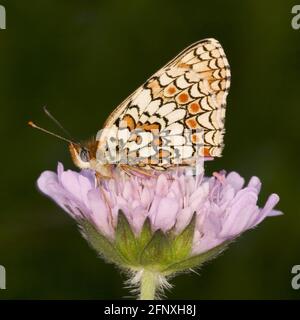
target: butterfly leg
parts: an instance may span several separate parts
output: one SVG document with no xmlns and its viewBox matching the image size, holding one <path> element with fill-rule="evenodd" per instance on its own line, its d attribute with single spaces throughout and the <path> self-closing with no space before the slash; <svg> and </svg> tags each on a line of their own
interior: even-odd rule
<svg viewBox="0 0 300 320">
<path fill-rule="evenodd" d="M 122 170 L 130 176 L 135 175 L 145 177 L 149 177 L 147 178 L 153 177 L 153 174 L 145 170 L 141 169 L 137 167 L 130 166 L 125 164 L 121 164 L 120 167 Z"/>
</svg>

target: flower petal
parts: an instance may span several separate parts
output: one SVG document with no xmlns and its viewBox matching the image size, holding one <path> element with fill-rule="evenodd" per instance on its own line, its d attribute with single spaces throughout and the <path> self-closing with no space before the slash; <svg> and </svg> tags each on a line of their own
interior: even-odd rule
<svg viewBox="0 0 300 320">
<path fill-rule="evenodd" d="M 176 221 L 176 217 L 179 207 L 177 202 L 176 199 L 168 198 L 164 198 L 160 201 L 155 218 L 153 222 L 154 226 L 154 230 L 159 229 L 166 231 L 170 229 L 174 226 Z"/>
<path fill-rule="evenodd" d="M 236 192 L 240 190 L 243 186 L 245 181 L 237 172 L 232 172 L 228 174 L 226 178 L 226 183 L 227 183 L 233 187 Z"/>
<path fill-rule="evenodd" d="M 103 200 L 98 189 L 94 189 L 89 191 L 87 197 L 89 202 L 89 206 L 91 210 L 91 213 L 89 217 L 98 229 L 104 234 L 110 237 L 113 237 L 114 232 L 111 223 L 111 217 L 109 217 L 110 212 L 108 207 Z"/>
<path fill-rule="evenodd" d="M 99 186 L 92 170 L 83 170 L 79 173 L 71 170 L 65 171 L 62 164 L 58 162 L 57 173 L 46 171 L 41 174 L 37 182 L 38 188 L 45 194 L 50 197 L 76 220 L 87 219 L 94 224 L 99 231 L 110 239 L 114 237 L 119 209 L 123 211 L 133 231 L 138 235 L 146 218 L 150 218 L 151 227 L 153 231 L 160 229 L 165 233 L 173 228 L 178 235 L 188 224 L 192 216 L 196 211 L 196 221 L 192 252 L 197 254 L 211 249 L 225 241 L 234 238 L 243 232 L 254 227 L 268 216 L 275 216 L 283 213 L 273 209 L 279 200 L 278 194 L 271 194 L 262 210 L 257 205 L 258 195 L 261 188 L 261 183 L 258 177 L 252 177 L 247 186 L 243 188 L 244 180 L 238 173 L 232 172 L 227 175 L 223 170 L 211 177 L 193 176 L 183 168 L 165 173 L 158 173 L 151 178 L 147 178 L 135 176 L 129 177 L 121 172 L 117 173 L 115 179 L 103 179 Z"/>
</svg>

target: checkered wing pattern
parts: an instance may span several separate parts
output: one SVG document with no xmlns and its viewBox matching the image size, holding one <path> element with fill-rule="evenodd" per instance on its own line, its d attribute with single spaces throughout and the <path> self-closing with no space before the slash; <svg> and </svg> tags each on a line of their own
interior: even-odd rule
<svg viewBox="0 0 300 320">
<path fill-rule="evenodd" d="M 219 42 L 214 39 L 205 39 L 190 46 L 157 72 L 120 105 L 110 116 L 105 124 L 105 129 L 109 129 L 110 134 L 100 136 L 100 142 L 99 147 L 113 163 L 117 163 L 126 158 L 133 165 L 141 167 L 162 170 L 179 164 L 186 165 L 193 165 L 198 157 L 221 157 L 223 146 L 224 127 L 226 100 L 230 85 L 230 68 L 223 49 Z"/>
</svg>

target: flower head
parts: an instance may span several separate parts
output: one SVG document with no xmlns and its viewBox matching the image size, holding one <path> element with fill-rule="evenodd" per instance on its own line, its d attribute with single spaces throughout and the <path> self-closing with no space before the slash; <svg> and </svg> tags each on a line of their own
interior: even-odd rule
<svg viewBox="0 0 300 320">
<path fill-rule="evenodd" d="M 261 186 L 260 180 L 253 176 L 245 187 L 244 180 L 237 172 L 228 173 L 221 172 L 207 178 L 203 175 L 193 176 L 182 170 L 167 172 L 151 178 L 146 178 L 135 176 L 129 177 L 119 172 L 114 179 L 103 180 L 98 183 L 93 172 L 89 171 L 76 172 L 69 170 L 65 171 L 62 164 L 58 164 L 57 173 L 46 171 L 42 173 L 38 180 L 38 186 L 40 190 L 51 198 L 79 223 L 85 236 L 92 245 L 109 260 L 132 270 L 140 271 L 146 269 L 165 275 L 169 275 L 186 269 L 195 267 L 223 250 L 226 244 L 247 230 L 253 228 L 267 217 L 281 214 L 273 209 L 279 200 L 278 194 L 271 194 L 263 208 L 256 206 Z"/>
</svg>

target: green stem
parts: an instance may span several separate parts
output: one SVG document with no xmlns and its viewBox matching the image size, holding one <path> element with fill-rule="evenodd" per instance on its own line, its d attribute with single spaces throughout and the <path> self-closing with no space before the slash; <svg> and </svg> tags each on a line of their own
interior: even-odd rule
<svg viewBox="0 0 300 320">
<path fill-rule="evenodd" d="M 141 277 L 140 286 L 140 300 L 154 300 L 157 287 L 159 280 L 159 276 L 158 274 L 154 272 L 148 271 L 144 269 Z"/>
</svg>

